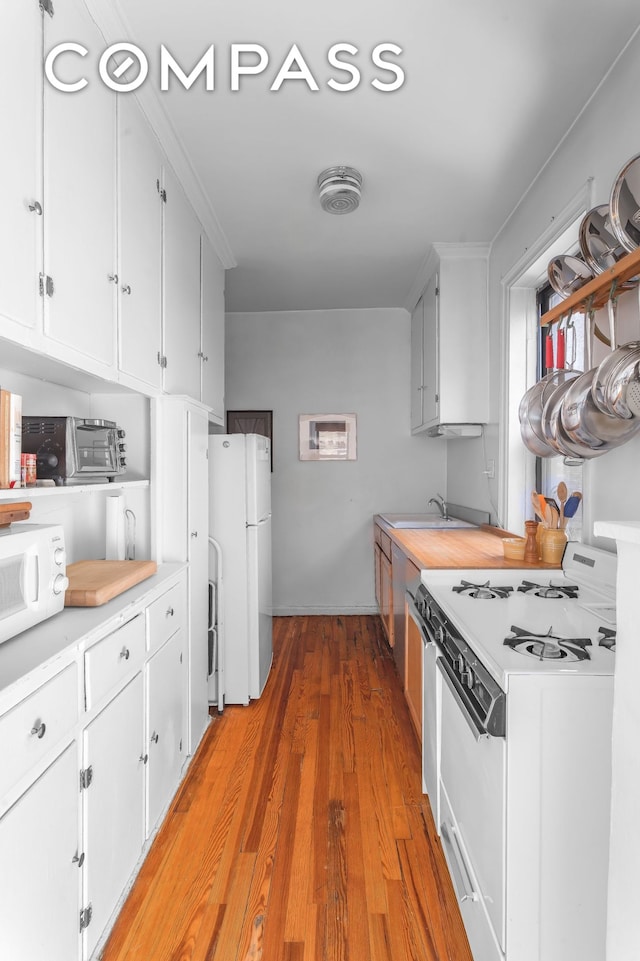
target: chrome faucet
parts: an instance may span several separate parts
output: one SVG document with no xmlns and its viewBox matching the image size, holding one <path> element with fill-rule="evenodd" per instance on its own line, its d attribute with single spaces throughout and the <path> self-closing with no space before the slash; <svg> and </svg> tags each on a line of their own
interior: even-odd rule
<svg viewBox="0 0 640 961">
<path fill-rule="evenodd" d="M 442 495 L 438 494 L 436 495 L 438 496 L 430 498 L 428 502 L 428 506 L 435 503 L 439 510 L 444 521 L 448 521 L 449 520 L 447 504 Z"/>
</svg>

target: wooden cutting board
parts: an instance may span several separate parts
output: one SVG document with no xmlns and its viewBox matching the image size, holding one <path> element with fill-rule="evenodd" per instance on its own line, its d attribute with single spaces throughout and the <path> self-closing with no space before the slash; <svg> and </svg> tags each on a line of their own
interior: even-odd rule
<svg viewBox="0 0 640 961">
<path fill-rule="evenodd" d="M 157 572 L 157 565 L 155 561 L 85 560 L 67 566 L 66 573 L 69 580 L 69 586 L 65 593 L 65 606 L 95 607 L 103 604 Z"/>
<path fill-rule="evenodd" d="M 28 519 L 30 515 L 30 511 L 32 506 L 31 502 L 8 502 L 0 504 L 0 527 L 8 526 L 16 521 Z"/>
</svg>

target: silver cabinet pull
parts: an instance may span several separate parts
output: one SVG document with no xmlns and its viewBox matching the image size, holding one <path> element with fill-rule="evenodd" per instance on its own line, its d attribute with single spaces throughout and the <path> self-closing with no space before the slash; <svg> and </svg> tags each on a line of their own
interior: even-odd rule
<svg viewBox="0 0 640 961">
<path fill-rule="evenodd" d="M 83 851 L 79 856 L 77 852 L 72 859 L 72 863 L 76 863 L 78 866 L 78 868 L 81 868 L 84 862 L 85 857 L 85 853 Z"/>
<path fill-rule="evenodd" d="M 139 758 L 140 761 L 145 765 L 148 761 L 148 754 L 141 754 Z"/>
<path fill-rule="evenodd" d="M 108 277 L 108 281 L 112 283 L 117 284 L 118 282 L 118 275 L 114 273 L 115 274 L 109 274 Z"/>
<path fill-rule="evenodd" d="M 173 607 L 169 607 L 166 612 L 166 615 L 167 617 L 172 616 L 170 617 L 174 616 L 174 611 Z"/>
<path fill-rule="evenodd" d="M 37 201 L 34 201 L 28 205 L 29 212 L 35 212 L 38 216 L 42 216 L 42 212 L 43 212 L 41 204 Z"/>
<path fill-rule="evenodd" d="M 196 531 L 192 531 L 191 533 L 191 537 L 193 538 L 197 538 L 198 536 L 198 532 Z"/>
<path fill-rule="evenodd" d="M 156 731 L 151 736 L 150 740 L 155 743 L 157 744 L 159 739 L 159 735 Z"/>
<path fill-rule="evenodd" d="M 125 285 L 121 287 L 121 290 L 124 295 L 125 294 L 130 295 L 131 293 L 131 286 L 129 285 Z"/>
<path fill-rule="evenodd" d="M 128 660 L 130 656 L 130 652 L 128 648 L 124 647 L 120 653 L 120 658 L 127 660 Z"/>
<path fill-rule="evenodd" d="M 46 724 L 38 719 L 34 723 L 34 725 L 30 732 L 32 736 L 34 735 L 38 737 L 38 739 L 42 739 L 46 731 Z"/>
</svg>

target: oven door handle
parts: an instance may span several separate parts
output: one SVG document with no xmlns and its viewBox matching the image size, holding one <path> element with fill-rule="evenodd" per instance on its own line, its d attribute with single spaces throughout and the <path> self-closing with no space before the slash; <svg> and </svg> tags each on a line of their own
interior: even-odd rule
<svg viewBox="0 0 640 961">
<path fill-rule="evenodd" d="M 408 612 L 418 628 L 421 634 L 425 647 L 436 642 L 434 640 L 430 635 L 427 627 L 419 612 L 411 595 L 407 592 L 405 596 Z"/>
<path fill-rule="evenodd" d="M 471 713 L 470 709 L 461 696 L 458 690 L 456 681 L 450 667 L 442 657 L 437 659 L 436 663 L 451 693 L 463 716 L 477 741 L 490 736 L 478 719 Z"/>
</svg>

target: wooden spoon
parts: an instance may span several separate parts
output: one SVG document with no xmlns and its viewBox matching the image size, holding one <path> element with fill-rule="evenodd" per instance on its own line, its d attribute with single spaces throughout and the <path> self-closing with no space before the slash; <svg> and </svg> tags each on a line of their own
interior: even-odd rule
<svg viewBox="0 0 640 961">
<path fill-rule="evenodd" d="M 557 497 L 560 505 L 559 514 L 559 526 L 563 528 L 564 510 L 565 504 L 568 498 L 568 490 L 566 485 L 562 480 L 557 487 Z"/>
</svg>

